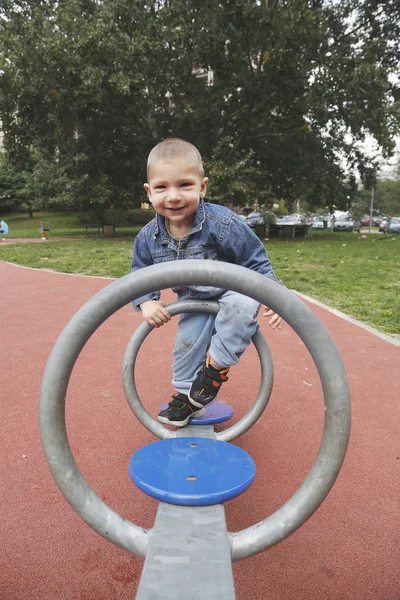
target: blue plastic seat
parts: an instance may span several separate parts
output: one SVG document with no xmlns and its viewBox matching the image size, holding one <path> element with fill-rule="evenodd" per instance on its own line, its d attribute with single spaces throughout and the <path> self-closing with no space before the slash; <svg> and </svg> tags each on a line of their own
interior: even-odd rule
<svg viewBox="0 0 400 600">
<path fill-rule="evenodd" d="M 227 404 L 222 402 L 215 401 L 209 406 L 205 407 L 205 411 L 203 416 L 194 417 L 190 419 L 189 424 L 192 425 L 212 425 L 224 422 L 228 420 L 233 416 L 234 412 L 233 408 Z M 168 408 L 168 402 L 161 406 L 161 410 L 164 410 Z"/>
<path fill-rule="evenodd" d="M 239 495 L 249 487 L 255 478 L 255 463 L 248 453 L 239 447 L 229 443 L 202 437 L 179 437 L 153 442 L 139 449 L 132 457 L 129 463 L 129 473 L 132 480 L 142 491 L 158 500 L 172 504 L 191 506 L 202 506 L 222 503 Z"/>
</svg>

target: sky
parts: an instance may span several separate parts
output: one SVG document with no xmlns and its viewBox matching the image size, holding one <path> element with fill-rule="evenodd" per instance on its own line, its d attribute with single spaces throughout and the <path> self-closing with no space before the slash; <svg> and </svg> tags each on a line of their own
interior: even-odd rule
<svg viewBox="0 0 400 600">
<path fill-rule="evenodd" d="M 388 161 L 383 163 L 383 165 L 379 173 L 379 177 L 385 179 L 392 179 L 396 178 L 398 166 L 400 162 L 400 136 L 396 140 L 396 151 L 394 156 Z"/>
</svg>

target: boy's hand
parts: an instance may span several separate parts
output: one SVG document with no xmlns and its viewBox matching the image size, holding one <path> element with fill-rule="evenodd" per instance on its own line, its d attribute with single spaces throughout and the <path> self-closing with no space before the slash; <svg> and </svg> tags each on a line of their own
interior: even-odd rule
<svg viewBox="0 0 400 600">
<path fill-rule="evenodd" d="M 269 308 L 269 307 L 266 306 L 264 307 L 266 311 L 263 315 L 265 317 L 272 317 L 269 322 L 269 324 L 272 328 L 273 329 L 277 329 L 275 328 L 281 329 L 283 324 L 283 319 L 276 313 Z"/>
<path fill-rule="evenodd" d="M 142 315 L 146 322 L 153 327 L 157 328 L 162 326 L 166 323 L 171 320 L 171 316 L 168 311 L 164 308 L 165 304 L 163 301 L 152 300 L 142 303 L 140 307 L 142 311 Z"/>
</svg>

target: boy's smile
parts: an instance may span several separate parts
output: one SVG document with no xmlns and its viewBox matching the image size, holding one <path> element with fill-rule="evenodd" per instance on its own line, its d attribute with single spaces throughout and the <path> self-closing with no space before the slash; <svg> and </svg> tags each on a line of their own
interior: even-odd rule
<svg viewBox="0 0 400 600">
<path fill-rule="evenodd" d="M 169 219 L 170 224 L 177 233 L 185 234 L 189 231 L 194 219 L 194 214 L 199 205 L 200 199 L 205 196 L 208 181 L 207 177 L 201 177 L 197 166 L 193 161 L 182 159 L 176 159 L 169 162 L 160 161 L 150 167 L 149 182 L 144 184 L 144 188 L 155 211 L 159 214 Z"/>
</svg>

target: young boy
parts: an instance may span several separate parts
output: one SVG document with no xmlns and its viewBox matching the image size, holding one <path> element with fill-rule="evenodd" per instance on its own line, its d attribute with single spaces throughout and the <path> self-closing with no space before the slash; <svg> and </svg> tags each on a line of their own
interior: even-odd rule
<svg viewBox="0 0 400 600">
<path fill-rule="evenodd" d="M 157 263 L 182 259 L 219 260 L 244 266 L 277 281 L 263 245 L 244 220 L 224 206 L 204 202 L 208 181 L 204 174 L 201 156 L 196 147 L 182 139 L 172 138 L 163 141 L 153 148 L 148 158 L 147 169 L 148 182 L 144 184 L 150 202 L 156 213 L 155 218 L 143 228 L 135 239 L 133 255 L 132 271 Z M 232 291 L 207 286 L 189 286 L 173 289 L 178 295 L 178 299 L 213 299 L 218 301 L 220 308 L 217 316 L 203 313 L 184 313 L 180 315 L 174 349 L 173 384 L 176 390 L 167 409 L 160 412 L 158 421 L 180 427 L 186 425 L 191 417 L 202 414 L 204 408 L 214 401 L 223 382 L 227 382 L 229 368 L 236 363 L 249 344 L 258 326 L 257 317 L 260 306 L 257 301 Z M 134 300 L 133 307 L 142 311 L 143 317 L 153 328 L 163 326 L 171 317 L 160 298 L 160 292 L 155 292 Z M 282 319 L 267 307 L 264 316 L 272 317 L 269 322 L 273 329 L 282 327 Z"/>
</svg>

